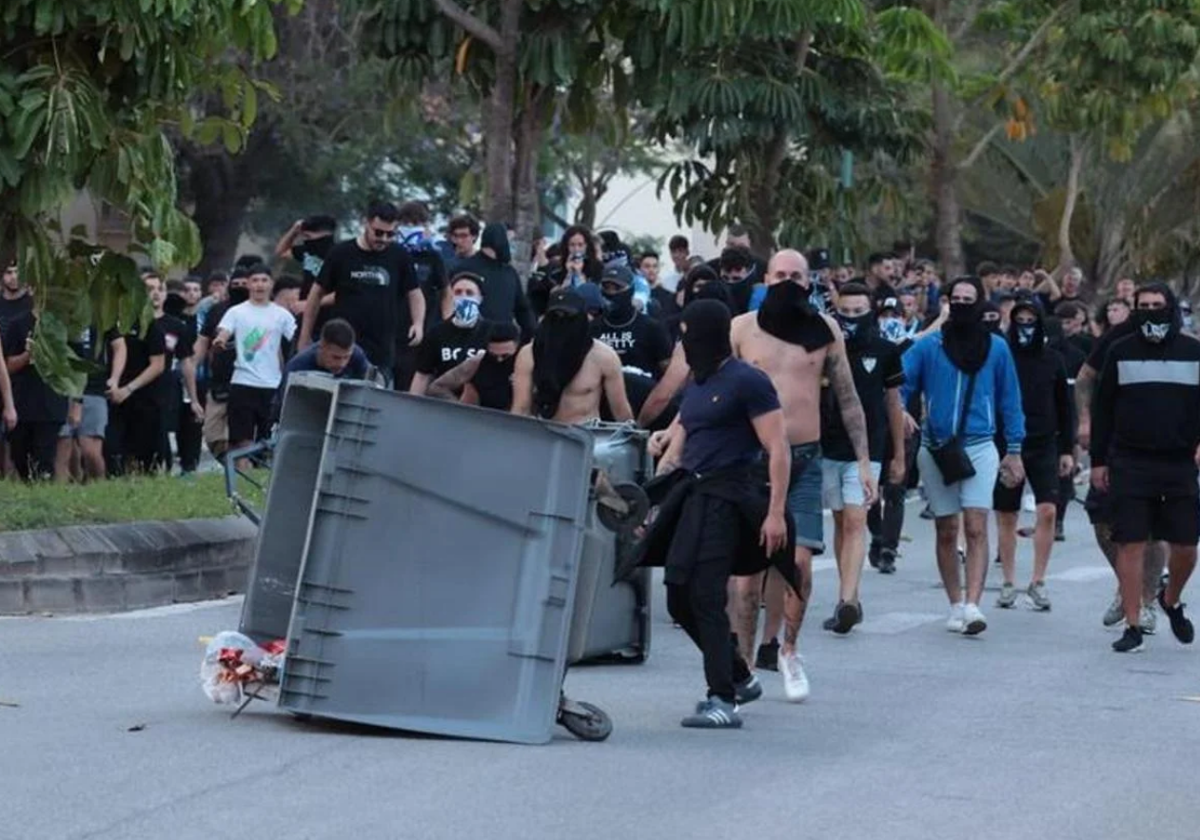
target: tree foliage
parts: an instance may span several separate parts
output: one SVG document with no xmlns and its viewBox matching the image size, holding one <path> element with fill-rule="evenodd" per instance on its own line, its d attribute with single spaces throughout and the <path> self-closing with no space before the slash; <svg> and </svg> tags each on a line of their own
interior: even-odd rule
<svg viewBox="0 0 1200 840">
<path fill-rule="evenodd" d="M 270 4 L 225 0 L 7 0 L 0 15 L 0 41 L 4 46 L 0 84 L 0 257 L 16 256 L 23 277 L 32 284 L 39 316 L 32 360 L 44 378 L 61 393 L 80 393 L 87 363 L 69 352 L 65 339 L 89 325 L 130 327 L 138 318 L 144 296 L 133 256 L 114 254 L 87 239 L 85 230 L 57 231 L 60 212 L 82 190 L 128 217 L 133 253 L 163 269 L 196 263 L 202 249 L 195 225 L 178 207 L 173 150 L 165 133 L 170 130 L 236 150 L 256 117 L 261 86 L 230 58 L 231 50 L 251 60 L 270 58 L 276 47 Z M 197 91 L 210 92 L 221 100 L 222 112 L 198 119 L 189 107 Z"/>
</svg>

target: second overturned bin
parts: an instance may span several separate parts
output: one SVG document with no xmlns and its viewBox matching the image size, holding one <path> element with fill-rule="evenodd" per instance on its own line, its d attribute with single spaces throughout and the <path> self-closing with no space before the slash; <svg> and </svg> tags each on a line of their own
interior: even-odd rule
<svg viewBox="0 0 1200 840">
<path fill-rule="evenodd" d="M 581 553 L 588 521 L 593 438 L 587 431 L 383 391 L 362 383 L 337 381 L 318 375 L 299 375 L 288 385 L 255 568 L 242 617 L 242 631 L 258 638 L 288 638 L 279 705 L 292 712 L 419 732 L 526 743 L 545 743 L 552 737 L 568 655 Z"/>
</svg>

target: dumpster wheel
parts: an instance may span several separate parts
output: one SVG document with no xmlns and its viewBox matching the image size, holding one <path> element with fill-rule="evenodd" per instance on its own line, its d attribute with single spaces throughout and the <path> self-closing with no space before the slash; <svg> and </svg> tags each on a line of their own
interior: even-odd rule
<svg viewBox="0 0 1200 840">
<path fill-rule="evenodd" d="M 569 700 L 564 697 L 561 701 L 556 721 L 581 740 L 598 742 L 606 740 L 611 734 L 613 730 L 612 720 L 603 710 L 590 703 Z"/>
</svg>

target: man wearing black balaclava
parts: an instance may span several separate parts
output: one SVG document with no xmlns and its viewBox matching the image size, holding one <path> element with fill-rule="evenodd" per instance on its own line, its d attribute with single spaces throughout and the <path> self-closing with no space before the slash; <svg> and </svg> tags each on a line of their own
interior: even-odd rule
<svg viewBox="0 0 1200 840">
<path fill-rule="evenodd" d="M 1144 636 L 1140 621 L 1143 586 L 1143 551 L 1151 536 L 1170 544 L 1168 585 L 1159 593 L 1159 602 L 1178 641 L 1191 644 L 1195 632 L 1179 600 L 1196 563 L 1196 545 L 1200 537 L 1200 503 L 1198 499 L 1197 466 L 1200 461 L 1200 342 L 1182 333 L 1177 299 L 1164 283 L 1140 286 L 1135 295 L 1134 332 L 1112 343 L 1099 374 L 1099 384 L 1092 409 L 1091 478 L 1095 488 L 1112 493 L 1114 516 L 1112 538 L 1117 547 L 1117 571 L 1127 627 L 1123 637 L 1112 645 L 1117 653 L 1140 650 Z"/>
<path fill-rule="evenodd" d="M 1045 577 L 1054 540 L 1061 476 L 1070 475 L 1073 468 L 1074 435 L 1073 414 L 1068 388 L 1066 367 L 1061 355 L 1048 344 L 1040 305 L 1030 296 L 1017 301 L 1012 310 L 1007 339 L 1015 362 L 1025 418 L 1025 435 L 1021 455 L 1027 481 L 1033 492 L 1036 504 L 1036 525 L 1034 533 L 1034 561 L 1031 581 L 1024 593 L 1035 610 L 1050 611 L 1051 603 L 1045 588 Z M 1015 586 L 1015 560 L 1018 517 L 1021 509 L 1023 484 L 1011 486 L 998 482 L 994 492 L 999 553 L 1005 579 L 996 606 L 1005 609 L 1014 607 L 1020 594 Z M 997 446 L 1003 456 L 1003 434 L 997 438 Z"/>
<path fill-rule="evenodd" d="M 491 223 L 485 227 L 480 238 L 480 248 L 478 252 L 456 264 L 456 273 L 469 273 L 481 277 L 486 293 L 480 313 L 481 318 L 491 322 L 512 321 L 521 329 L 523 341 L 532 337 L 535 325 L 532 311 L 517 272 L 513 266 L 507 227 L 502 223 Z M 453 318 L 454 300 L 448 294 L 443 301 L 442 318 Z"/>
<path fill-rule="evenodd" d="M 843 333 L 854 384 L 866 421 L 871 475 L 878 482 L 889 440 L 892 454 L 887 476 L 890 486 L 903 488 L 905 475 L 904 418 L 898 391 L 904 380 L 900 349 L 881 335 L 876 324 L 871 290 L 864 284 L 846 283 L 839 292 L 835 317 Z M 839 580 L 839 598 L 833 616 L 824 623 L 824 629 L 844 635 L 864 619 L 858 594 L 866 548 L 867 507 L 855 451 L 846 430 L 831 387 L 822 392 L 821 419 L 822 468 L 825 506 L 833 511 Z"/>
<path fill-rule="evenodd" d="M 671 359 L 673 346 L 665 328 L 662 324 L 637 310 L 634 304 L 633 274 L 627 267 L 614 265 L 604 269 L 600 286 L 607 304 L 606 310 L 595 323 L 595 336 L 614 350 L 620 358 L 625 375 L 627 393 L 634 411 L 638 412 Z"/>
<path fill-rule="evenodd" d="M 600 418 L 601 396 L 606 398 L 614 420 L 619 422 L 634 419 L 626 394 L 620 360 L 616 353 L 604 343 L 593 339 L 584 299 L 574 291 L 560 290 L 551 294 L 545 315 L 537 328 L 533 342 L 522 348 L 518 354 L 514 372 L 514 395 L 512 413 L 574 424 Z"/>
<path fill-rule="evenodd" d="M 767 373 L 781 398 L 791 456 L 787 506 L 796 525 L 793 556 L 800 587 L 796 592 L 781 591 L 777 581 L 768 580 L 763 643 L 755 657 L 757 667 L 770 670 L 777 667 L 784 681 L 785 696 L 792 702 L 803 702 L 811 692 L 797 645 L 812 586 L 812 556 L 824 551 L 821 455 L 821 382 L 828 380 L 849 439 L 864 503 L 872 504 L 878 490 L 869 462 L 866 421 L 854 384 L 844 342 L 835 321 L 815 309 L 811 302 L 811 279 L 804 255 L 789 249 L 775 253 L 767 268 L 767 292 L 760 309 L 735 318 L 732 328 L 734 355 Z M 745 656 L 754 651 L 758 614 L 759 580 L 738 580 L 737 629 Z M 776 639 L 782 623 L 783 640 Z"/>
<path fill-rule="evenodd" d="M 790 464 L 783 413 L 775 390 L 766 374 L 731 356 L 729 311 L 721 302 L 705 300 L 692 303 L 683 311 L 683 346 L 693 378 L 684 390 L 680 413 L 671 430 L 670 443 L 659 464 L 660 477 L 646 489 L 660 510 L 627 565 L 665 565 L 668 611 L 702 652 L 708 693 L 681 725 L 694 728 L 739 728 L 742 724 L 737 708 L 760 697 L 763 689 L 731 642 L 726 596 L 730 575 L 756 573 L 775 561 L 792 580 L 787 544 L 791 531 L 785 493 Z M 755 465 L 766 451 L 770 481 L 769 494 Z"/>
<path fill-rule="evenodd" d="M 936 523 L 938 567 L 951 608 L 946 627 L 949 632 L 977 635 L 988 627 L 980 606 L 988 565 L 987 520 L 998 475 L 1010 486 L 1024 481 L 1024 468 L 1020 455 L 1026 429 L 1015 365 L 1008 344 L 983 324 L 984 289 L 977 277 L 956 278 L 946 289 L 949 297 L 948 319 L 939 330 L 917 341 L 902 357 L 906 381 L 902 395 L 905 405 L 915 395 L 924 396 L 927 408 L 918 465 Z M 966 597 L 964 601 L 958 554 L 959 513 L 966 533 L 967 553 Z M 994 442 L 1000 418 L 1007 453 L 1002 462 Z"/>
</svg>

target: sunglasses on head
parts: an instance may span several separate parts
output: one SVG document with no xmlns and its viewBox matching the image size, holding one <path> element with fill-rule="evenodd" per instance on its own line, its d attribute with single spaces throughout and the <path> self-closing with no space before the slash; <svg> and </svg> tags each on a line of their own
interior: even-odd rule
<svg viewBox="0 0 1200 840">
<path fill-rule="evenodd" d="M 371 232 L 376 238 L 385 239 L 394 239 L 396 236 L 396 230 L 386 230 L 375 228 L 371 228 Z"/>
</svg>

